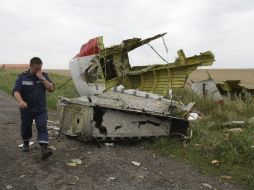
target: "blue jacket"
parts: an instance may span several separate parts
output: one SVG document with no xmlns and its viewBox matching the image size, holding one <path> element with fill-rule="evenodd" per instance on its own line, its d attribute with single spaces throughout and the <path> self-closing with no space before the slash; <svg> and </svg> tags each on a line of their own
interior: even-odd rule
<svg viewBox="0 0 254 190">
<path fill-rule="evenodd" d="M 13 93 L 16 91 L 20 92 L 21 95 L 23 100 L 27 103 L 27 108 L 23 109 L 20 110 L 23 112 L 43 112 L 47 110 L 46 105 L 46 89 L 43 83 L 44 82 L 40 80 L 36 77 L 37 76 L 30 73 L 30 70 L 20 73 L 16 80 L 15 85 L 13 89 Z M 42 73 L 44 77 L 44 78 L 50 82 L 52 82 L 49 78 L 47 74 L 48 73 Z"/>
</svg>

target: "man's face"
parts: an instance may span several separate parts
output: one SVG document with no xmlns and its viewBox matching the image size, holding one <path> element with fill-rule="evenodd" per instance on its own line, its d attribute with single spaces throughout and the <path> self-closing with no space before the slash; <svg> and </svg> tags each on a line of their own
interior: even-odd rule
<svg viewBox="0 0 254 190">
<path fill-rule="evenodd" d="M 32 64 L 34 65 L 30 65 L 30 71 L 32 74 L 36 74 L 37 72 L 41 70 L 42 66 L 42 64 Z"/>
</svg>

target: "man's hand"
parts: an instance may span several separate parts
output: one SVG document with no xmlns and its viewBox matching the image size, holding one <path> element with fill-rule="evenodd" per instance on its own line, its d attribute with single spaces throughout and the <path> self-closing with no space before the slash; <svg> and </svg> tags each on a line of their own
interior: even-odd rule
<svg viewBox="0 0 254 190">
<path fill-rule="evenodd" d="M 15 91 L 14 94 L 14 96 L 18 104 L 20 109 L 28 108 L 27 107 L 27 103 L 24 101 L 23 100 L 21 95 L 19 91 Z"/>
<path fill-rule="evenodd" d="M 23 101 L 18 102 L 19 108 L 22 109 L 27 108 L 27 103 L 26 102 L 22 100 Z"/>
<path fill-rule="evenodd" d="M 42 69 L 38 70 L 36 74 L 37 78 L 39 78 L 41 81 L 43 79 L 42 70 L 40 70 Z"/>
</svg>

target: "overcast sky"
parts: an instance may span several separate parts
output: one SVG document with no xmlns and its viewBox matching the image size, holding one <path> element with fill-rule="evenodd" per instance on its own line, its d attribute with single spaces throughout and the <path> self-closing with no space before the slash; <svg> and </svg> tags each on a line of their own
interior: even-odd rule
<svg viewBox="0 0 254 190">
<path fill-rule="evenodd" d="M 28 63 L 31 57 L 36 56 L 41 57 L 44 63 L 44 68 L 67 69 L 69 60 L 77 54 L 82 44 L 86 43 L 89 39 L 98 36 L 104 36 L 104 42 L 106 46 L 116 44 L 127 38 L 138 37 L 145 38 L 160 33 L 167 32 L 165 39 L 169 51 L 167 54 L 160 38 L 152 44 L 166 59 L 172 61 L 177 56 L 176 52 L 180 49 L 184 50 L 187 56 L 191 56 L 205 51 L 210 50 L 215 54 L 216 61 L 212 68 L 254 68 L 254 0 L 232 0 L 228 1 L 216 0 L 106 0 L 20 0 L 0 0 L 0 24 L 1 28 L 0 43 L 0 64 L 11 63 Z M 137 65 L 146 63 L 147 64 L 163 62 L 153 52 L 147 45 L 138 50 L 130 53 L 130 59 L 132 63 Z"/>
</svg>

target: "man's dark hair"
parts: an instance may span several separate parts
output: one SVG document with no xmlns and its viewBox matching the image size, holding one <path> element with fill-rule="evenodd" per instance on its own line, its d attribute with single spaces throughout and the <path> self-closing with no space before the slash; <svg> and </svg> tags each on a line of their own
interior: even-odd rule
<svg viewBox="0 0 254 190">
<path fill-rule="evenodd" d="M 36 65 L 34 64 L 39 65 L 43 64 L 42 60 L 38 57 L 33 57 L 30 61 L 30 66 L 32 65 Z"/>
</svg>

